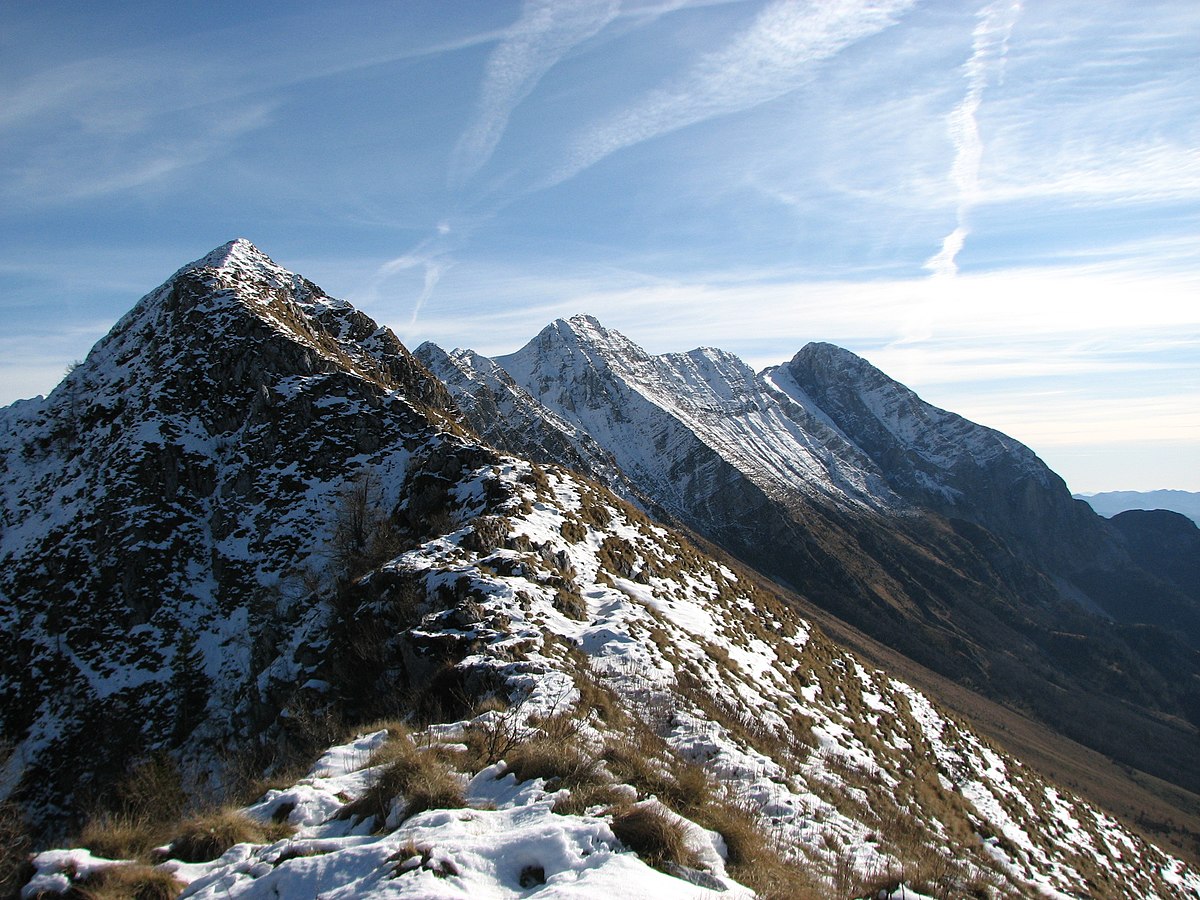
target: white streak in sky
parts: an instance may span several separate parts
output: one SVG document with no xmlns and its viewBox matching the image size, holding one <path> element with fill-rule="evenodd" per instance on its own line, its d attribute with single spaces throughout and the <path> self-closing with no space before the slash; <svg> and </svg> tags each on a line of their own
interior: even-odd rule
<svg viewBox="0 0 1200 900">
<path fill-rule="evenodd" d="M 460 188 L 487 163 L 501 139 L 513 111 L 532 91 L 543 76 L 573 47 L 596 34 L 617 16 L 620 8 L 616 0 L 525 0 L 520 18 L 487 61 L 480 97 L 472 120 L 456 146 L 450 163 L 450 184 Z"/>
<path fill-rule="evenodd" d="M 419 268 L 423 270 L 422 288 L 414 304 L 407 327 L 410 331 L 416 324 L 423 308 L 432 295 L 443 274 L 452 264 L 447 238 L 449 231 L 448 225 L 443 231 L 444 223 L 439 223 L 437 236 L 424 240 L 410 251 L 380 266 L 368 290 L 373 293 L 383 281 L 401 272 Z"/>
<path fill-rule="evenodd" d="M 958 203 L 956 228 L 945 237 L 941 250 L 923 265 L 935 276 L 951 277 L 957 274 L 956 258 L 968 236 L 967 216 L 980 197 L 979 175 L 984 149 L 978 126 L 977 115 L 990 74 L 1002 70 L 1007 52 L 1009 38 L 1021 9 L 1020 0 L 997 0 L 981 10 L 973 36 L 973 54 L 964 67 L 967 85 L 966 96 L 949 116 L 948 125 L 955 152 L 951 175 L 957 194 Z"/>
<path fill-rule="evenodd" d="M 648 93 L 640 102 L 586 131 L 575 143 L 567 161 L 540 187 L 547 187 L 566 181 L 614 152 L 713 117 L 741 111 L 775 99 L 795 90 L 808 79 L 814 65 L 839 53 L 849 45 L 891 26 L 916 0 L 812 0 L 805 2 L 778 0 L 763 10 L 751 25 L 724 48 L 706 55 L 681 77 Z"/>
</svg>

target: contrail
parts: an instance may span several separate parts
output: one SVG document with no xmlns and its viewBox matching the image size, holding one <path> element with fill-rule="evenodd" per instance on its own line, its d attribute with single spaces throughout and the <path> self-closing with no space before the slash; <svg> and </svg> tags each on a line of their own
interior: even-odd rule
<svg viewBox="0 0 1200 900">
<path fill-rule="evenodd" d="M 573 47 L 598 33 L 618 15 L 619 7 L 615 0 L 525 0 L 519 20 L 489 57 L 475 115 L 455 148 L 451 163 L 449 180 L 452 187 L 460 188 L 487 163 L 506 130 L 511 113 L 533 90 L 541 79 Z"/>
<path fill-rule="evenodd" d="M 838 54 L 847 46 L 889 28 L 916 0 L 824 0 L 820 3 L 777 0 L 762 10 L 752 25 L 732 38 L 726 47 L 702 57 L 687 73 L 647 93 L 635 105 L 593 126 L 577 138 L 567 160 L 540 185 L 539 190 L 564 182 L 615 152 L 659 136 L 717 116 L 726 115 L 766 103 L 795 90 L 808 80 L 817 64 Z"/>
<path fill-rule="evenodd" d="M 1019 0 L 997 0 L 981 10 L 973 34 L 973 54 L 964 67 L 967 85 L 966 96 L 948 117 L 949 132 L 956 152 L 950 175 L 957 191 L 958 203 L 956 228 L 944 238 L 941 250 L 924 263 L 924 268 L 936 276 L 952 277 L 957 274 L 956 256 L 960 252 L 969 233 L 967 218 L 979 195 L 979 177 L 984 148 L 978 126 L 977 115 L 991 72 L 1001 72 L 1007 54 L 1009 38 L 1022 7 Z"/>
</svg>

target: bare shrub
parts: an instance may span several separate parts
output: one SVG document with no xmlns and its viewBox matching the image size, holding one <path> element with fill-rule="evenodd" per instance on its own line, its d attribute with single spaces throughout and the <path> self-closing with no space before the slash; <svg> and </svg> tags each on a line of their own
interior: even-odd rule
<svg viewBox="0 0 1200 900">
<path fill-rule="evenodd" d="M 352 582 L 398 553 L 402 549 L 403 541 L 393 521 L 382 508 L 382 489 L 378 474 L 371 470 L 362 470 L 339 492 L 334 512 L 334 530 L 328 553 L 337 578 Z"/>
<path fill-rule="evenodd" d="M 508 706 L 500 696 L 492 696 L 476 707 L 476 719 L 466 728 L 463 739 L 468 749 L 468 758 L 475 768 L 482 768 L 502 760 L 525 739 L 527 730 L 524 726 L 522 708 L 525 700 Z"/>
</svg>

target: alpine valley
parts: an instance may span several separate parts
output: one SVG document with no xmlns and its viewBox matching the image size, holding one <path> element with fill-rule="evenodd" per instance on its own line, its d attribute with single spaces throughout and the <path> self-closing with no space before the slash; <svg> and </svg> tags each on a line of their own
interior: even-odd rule
<svg viewBox="0 0 1200 900">
<path fill-rule="evenodd" d="M 425 343 L 411 354 L 388 329 L 237 239 L 182 269 L 137 304 L 50 395 L 0 409 L 0 707 L 1 893 L 30 897 L 712 897 L 1200 897 L 1200 529 L 1172 512 L 1101 518 L 1020 442 L 931 406 L 851 352 L 816 342 L 762 374 L 716 348 L 655 357 L 587 315 L 554 322 L 516 353 L 495 359 Z"/>
</svg>

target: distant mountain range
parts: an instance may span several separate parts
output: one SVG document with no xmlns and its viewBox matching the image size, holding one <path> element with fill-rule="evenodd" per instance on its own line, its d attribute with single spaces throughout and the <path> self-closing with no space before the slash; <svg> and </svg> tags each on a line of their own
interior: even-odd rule
<svg viewBox="0 0 1200 900">
<path fill-rule="evenodd" d="M 1167 510 L 1183 514 L 1200 525 L 1200 493 L 1177 490 L 1156 490 L 1147 492 L 1129 491 L 1116 491 L 1087 494 L 1074 494 L 1073 496 L 1088 503 L 1102 516 L 1111 517 L 1128 510 Z"/>
<path fill-rule="evenodd" d="M 0 409 L 0 736 L 0 799 L 42 845 L 74 833 L 83 844 L 114 825 L 148 828 L 141 868 L 192 886 L 192 897 L 299 896 L 317 886 L 347 896 L 513 896 L 544 883 L 575 897 L 620 883 L 657 896 L 692 896 L 698 887 L 744 896 L 862 897 L 914 886 L 934 896 L 1196 896 L 1200 873 L 987 740 L 900 674 L 881 670 L 824 635 L 805 611 L 825 615 L 857 643 L 877 642 L 1123 763 L 1166 782 L 1179 818 L 1142 821 L 1188 853 L 1197 850 L 1186 791 L 1198 790 L 1197 725 L 1200 721 L 1200 529 L 1171 513 L 1100 518 L 1020 442 L 930 405 L 850 352 L 819 342 L 761 374 L 716 348 L 654 357 L 586 315 L 553 322 L 519 352 L 495 359 L 425 344 L 412 354 L 386 329 L 239 239 L 186 266 L 136 305 L 50 395 Z M 247 836 L 198 860 L 170 824 L 138 805 L 150 770 L 163 794 L 232 798 L 247 776 L 278 777 L 321 756 L 313 769 L 242 798 L 237 818 L 283 828 L 290 837 Z M 94 849 L 45 853 L 14 869 L 29 893 L 97 890 L 116 870 Z M 671 854 L 644 836 L 647 820 L 679 836 Z"/>
</svg>

